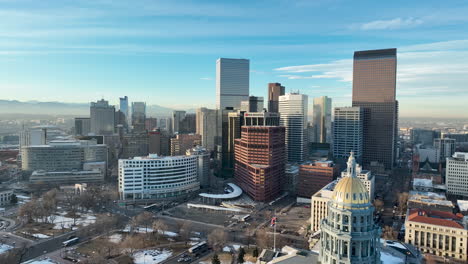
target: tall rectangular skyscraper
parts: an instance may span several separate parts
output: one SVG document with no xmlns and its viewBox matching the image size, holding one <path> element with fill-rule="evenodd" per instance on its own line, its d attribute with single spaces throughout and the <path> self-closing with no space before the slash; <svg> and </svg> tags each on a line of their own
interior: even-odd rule
<svg viewBox="0 0 468 264">
<path fill-rule="evenodd" d="M 398 103 L 396 100 L 396 82 L 397 60 L 396 49 L 385 49 L 381 50 L 358 51 L 354 53 L 353 74 L 353 83 L 352 106 L 364 108 L 364 138 L 362 162 L 364 166 L 368 166 L 371 162 L 375 161 L 383 164 L 386 169 L 392 169 L 395 160 L 398 124 Z"/>
<path fill-rule="evenodd" d="M 98 135 L 106 135 L 114 133 L 115 123 L 115 107 L 111 105 L 103 99 L 96 102 L 91 102 L 90 109 L 90 127 L 91 133 Z"/>
<path fill-rule="evenodd" d="M 333 143 L 333 156 L 343 164 L 348 160 L 351 151 L 353 151 L 356 159 L 358 163 L 361 163 L 363 144 L 363 130 L 364 112 L 362 108 L 358 107 L 336 107 L 334 110 L 333 136 L 334 134 Z"/>
<path fill-rule="evenodd" d="M 133 102 L 132 105 L 132 120 L 133 130 L 136 132 L 141 132 L 145 131 L 146 113 L 146 103 L 144 102 Z"/>
<path fill-rule="evenodd" d="M 285 87 L 283 86 L 279 83 L 269 83 L 268 86 L 268 111 L 271 112 L 278 112 L 279 95 L 280 96 L 281 96 L 285 94 Z"/>
<path fill-rule="evenodd" d="M 231 107 L 239 109 L 241 102 L 249 99 L 249 60 L 245 59 L 237 59 L 219 58 L 216 63 L 216 105 L 217 109 L 224 109 L 227 107 Z"/>
<path fill-rule="evenodd" d="M 129 108 L 128 97 L 126 96 L 118 98 L 120 99 L 119 111 L 120 110 L 123 114 L 124 113 L 128 123 L 130 117 L 129 116 Z"/>
<path fill-rule="evenodd" d="M 331 143 L 332 139 L 331 130 L 331 113 L 332 99 L 326 96 L 321 96 L 323 97 L 314 98 L 313 113 L 313 120 L 314 138 L 314 142 L 321 143 Z"/>
<path fill-rule="evenodd" d="M 307 156 L 307 146 L 308 142 L 307 137 L 307 123 L 308 101 L 308 96 L 306 95 L 295 93 L 291 93 L 279 97 L 280 126 L 285 126 L 285 139 L 288 162 L 301 162 L 305 160 Z"/>
</svg>

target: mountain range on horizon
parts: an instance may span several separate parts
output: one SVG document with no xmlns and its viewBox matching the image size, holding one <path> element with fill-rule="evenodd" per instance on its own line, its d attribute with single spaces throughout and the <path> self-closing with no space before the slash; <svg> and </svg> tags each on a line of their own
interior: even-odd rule
<svg viewBox="0 0 468 264">
<path fill-rule="evenodd" d="M 8 100 L 0 100 L 0 114 L 14 114 L 55 115 L 66 115 L 89 116 L 90 103 L 76 103 L 54 102 L 26 101 Z M 165 107 L 157 105 L 147 105 L 147 116 L 170 116 L 175 109 Z M 195 112 L 195 109 L 187 109 L 186 112 Z M 116 106 L 116 110 L 118 110 L 118 106 Z"/>
</svg>

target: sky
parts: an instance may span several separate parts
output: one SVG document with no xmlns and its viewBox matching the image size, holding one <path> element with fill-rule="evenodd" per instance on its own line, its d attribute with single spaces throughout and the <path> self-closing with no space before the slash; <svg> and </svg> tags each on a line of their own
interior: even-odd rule
<svg viewBox="0 0 468 264">
<path fill-rule="evenodd" d="M 120 96 L 128 95 L 130 101 L 141 101 L 173 108 L 215 107 L 215 67 L 217 57 L 250 59 L 250 94 L 267 97 L 267 83 L 279 82 L 286 86 L 286 91 L 297 91 L 309 95 L 311 110 L 312 98 L 325 95 L 332 98 L 334 106 L 351 106 L 353 52 L 358 50 L 398 48 L 397 99 L 400 103 L 400 117 L 439 117 L 468 118 L 468 14 L 468 1 L 414 1 L 266 0 L 209 1 L 103 0 L 0 0 L 0 99 L 27 101 L 89 102 L 104 98 L 116 105 Z"/>
</svg>

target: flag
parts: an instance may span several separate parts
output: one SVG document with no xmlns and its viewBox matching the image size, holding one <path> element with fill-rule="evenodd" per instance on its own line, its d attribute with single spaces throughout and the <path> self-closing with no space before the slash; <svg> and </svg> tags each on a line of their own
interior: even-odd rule
<svg viewBox="0 0 468 264">
<path fill-rule="evenodd" d="M 274 227 L 275 226 L 277 221 L 277 217 L 276 216 L 272 218 L 271 221 L 271 226 Z"/>
</svg>

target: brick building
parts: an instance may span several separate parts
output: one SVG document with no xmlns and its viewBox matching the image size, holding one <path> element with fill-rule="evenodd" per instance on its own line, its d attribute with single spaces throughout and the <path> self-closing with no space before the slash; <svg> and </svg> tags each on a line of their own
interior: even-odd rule
<svg viewBox="0 0 468 264">
<path fill-rule="evenodd" d="M 251 197 L 257 201 L 270 201 L 276 198 L 280 194 L 282 185 L 285 178 L 285 164 L 286 160 L 285 147 L 285 128 L 277 126 L 244 126 L 241 130 L 241 138 L 235 140 L 235 170 L 234 174 L 236 183 Z"/>
</svg>

